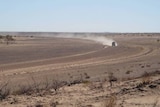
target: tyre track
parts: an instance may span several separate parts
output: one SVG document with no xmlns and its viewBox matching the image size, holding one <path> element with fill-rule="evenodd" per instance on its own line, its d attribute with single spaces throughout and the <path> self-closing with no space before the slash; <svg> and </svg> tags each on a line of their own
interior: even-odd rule
<svg viewBox="0 0 160 107">
<path fill-rule="evenodd" d="M 89 59 L 82 60 L 78 61 L 63 63 L 59 63 L 51 64 L 53 63 L 48 63 L 44 65 L 32 66 L 28 67 L 27 66 L 20 68 L 12 70 L 10 69 L 6 70 L 4 73 L 0 73 L 4 75 L 22 74 L 32 72 L 50 71 L 53 70 L 63 70 L 72 68 L 77 67 L 84 67 L 106 64 L 104 65 L 118 63 L 126 61 L 130 61 L 131 60 L 140 58 L 145 57 L 150 55 L 155 52 L 154 51 L 153 49 L 149 47 L 145 47 L 140 45 L 130 45 L 129 47 L 133 48 L 134 47 L 138 48 L 142 48 L 142 51 L 134 55 L 126 56 L 121 56 L 120 58 L 106 59 L 104 58 L 106 57 L 100 57 Z M 72 56 L 66 56 L 62 58 L 70 58 L 86 55 L 90 55 L 96 52 L 103 50 L 105 50 L 105 48 L 101 49 L 98 49 L 100 50 L 85 53 L 81 54 L 77 54 Z M 36 63 L 36 65 L 38 64 L 35 62 L 31 63 L 28 64 L 31 64 Z M 47 59 L 46 61 L 48 61 Z M 25 62 L 24 64 L 26 64 Z"/>
</svg>

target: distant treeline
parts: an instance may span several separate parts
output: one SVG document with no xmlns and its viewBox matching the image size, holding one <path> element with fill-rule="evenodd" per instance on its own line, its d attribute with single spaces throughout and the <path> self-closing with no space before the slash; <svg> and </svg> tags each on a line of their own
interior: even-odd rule
<svg viewBox="0 0 160 107">
<path fill-rule="evenodd" d="M 65 36 L 80 36 L 78 35 L 83 36 L 122 36 L 120 35 L 129 36 L 160 36 L 160 33 L 118 33 L 104 32 L 98 33 L 94 32 L 96 33 L 92 32 L 0 32 L 0 35 L 9 35 L 24 36 L 32 36 L 30 35 L 34 36 L 38 36 L 39 38 L 39 36 L 46 37 L 63 36 L 61 35 Z"/>
</svg>

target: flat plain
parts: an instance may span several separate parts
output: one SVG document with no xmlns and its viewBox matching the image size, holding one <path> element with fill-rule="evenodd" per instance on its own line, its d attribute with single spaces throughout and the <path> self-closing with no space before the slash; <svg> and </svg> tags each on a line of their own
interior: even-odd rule
<svg viewBox="0 0 160 107">
<path fill-rule="evenodd" d="M 34 37 L 20 36 L 14 37 L 16 41 L 12 44 L 7 45 L 5 44 L 0 44 L 0 82 L 1 86 L 6 83 L 13 94 L 18 91 L 19 87 L 31 85 L 41 88 L 45 85 L 57 81 L 65 84 L 58 89 L 58 91 L 51 88 L 46 91 L 43 87 L 42 91 L 34 92 L 29 95 L 25 93 L 20 95 L 12 94 L 0 102 L 0 107 L 63 107 L 133 107 L 159 107 L 160 105 L 160 42 L 160 35 L 157 36 L 139 35 L 130 36 L 132 35 L 105 36 L 114 40 L 118 43 L 118 46 L 113 47 L 105 46 L 98 42 L 75 38 L 66 38 L 44 37 L 32 36 Z"/>
</svg>

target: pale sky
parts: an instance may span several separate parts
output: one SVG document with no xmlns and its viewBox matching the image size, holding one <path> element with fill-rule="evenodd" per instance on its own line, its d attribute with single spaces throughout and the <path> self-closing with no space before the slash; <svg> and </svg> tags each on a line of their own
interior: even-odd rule
<svg viewBox="0 0 160 107">
<path fill-rule="evenodd" d="M 160 32 L 160 0 L 0 0 L 0 31 L 28 31 L 57 32 Z"/>
</svg>

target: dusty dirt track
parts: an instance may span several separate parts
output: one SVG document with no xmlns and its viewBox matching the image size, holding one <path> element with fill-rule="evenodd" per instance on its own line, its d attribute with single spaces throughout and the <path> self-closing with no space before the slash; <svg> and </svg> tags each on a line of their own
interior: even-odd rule
<svg viewBox="0 0 160 107">
<path fill-rule="evenodd" d="M 0 84 L 6 81 L 10 81 L 12 83 L 12 87 L 16 86 L 16 85 L 28 83 L 31 79 L 32 75 L 36 81 L 40 81 L 44 80 L 44 78 L 61 80 L 62 81 L 70 81 L 81 77 L 89 81 L 103 81 L 108 78 L 109 73 L 113 73 L 116 78 L 118 78 L 118 81 L 130 80 L 136 78 L 141 77 L 145 72 L 149 73 L 154 72 L 160 70 L 160 42 L 156 42 L 159 37 L 137 36 L 132 37 L 130 36 L 117 36 L 113 37 L 109 37 L 117 41 L 119 45 L 116 47 L 106 47 L 99 43 L 93 41 L 77 39 L 53 38 L 45 38 L 37 37 L 33 38 L 19 37 L 15 38 L 17 39 L 16 44 L 4 45 L 0 45 Z M 73 88 L 78 90 L 81 87 L 83 91 L 83 88 L 80 86 L 74 86 Z M 89 97 L 84 96 L 82 103 L 84 99 Z M 87 74 L 88 78 L 84 78 Z M 116 90 L 119 85 L 114 89 Z M 74 96 L 72 100 L 75 100 Z M 103 92 L 98 93 L 104 94 Z M 66 96 L 61 95 L 65 98 Z M 94 106 L 96 107 L 101 107 L 100 106 Z M 158 76 L 156 79 L 160 77 Z M 77 95 L 78 93 L 74 94 Z M 127 83 L 122 84 L 128 84 Z M 108 91 L 105 92 L 108 93 Z"/>
</svg>

